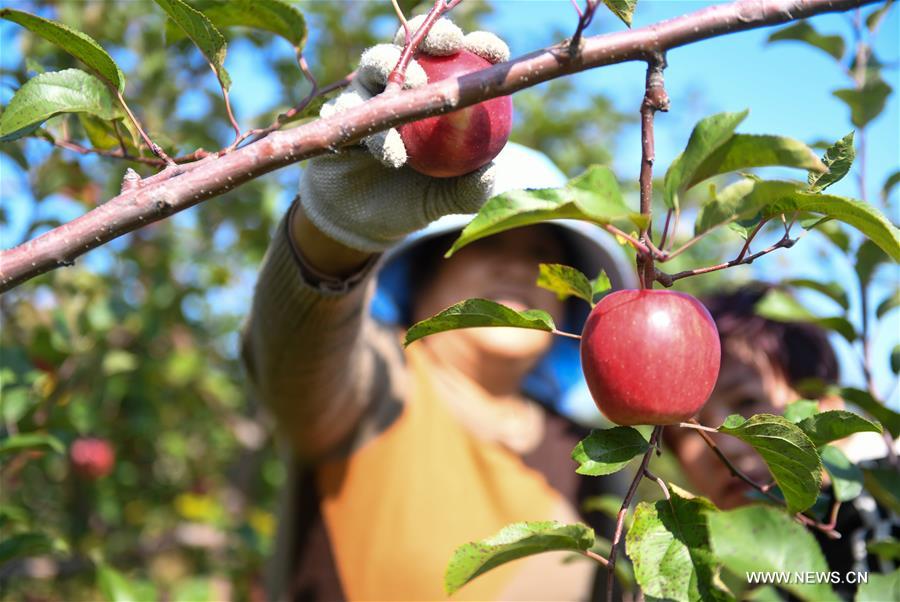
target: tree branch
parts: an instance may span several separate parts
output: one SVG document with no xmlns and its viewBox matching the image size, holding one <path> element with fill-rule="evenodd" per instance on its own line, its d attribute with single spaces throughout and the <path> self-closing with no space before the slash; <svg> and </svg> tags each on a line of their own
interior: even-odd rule
<svg viewBox="0 0 900 602">
<path fill-rule="evenodd" d="M 663 72 L 666 66 L 665 56 L 660 53 L 654 55 L 648 60 L 645 87 L 645 94 L 640 108 L 641 122 L 642 157 L 639 179 L 640 199 L 640 213 L 647 218 L 647 222 L 640 235 L 640 241 L 652 248 L 652 169 L 655 158 L 654 118 L 657 111 L 668 111 L 669 99 L 664 86 Z M 643 254 L 636 257 L 637 267 L 641 288 L 652 288 L 655 278 L 653 254 Z"/>
<path fill-rule="evenodd" d="M 585 38 L 579 54 L 570 56 L 564 43 L 461 77 L 374 98 L 358 108 L 287 131 L 279 131 L 225 155 L 208 158 L 187 166 L 169 167 L 130 190 L 62 226 L 0 254 L 0 292 L 4 292 L 29 279 L 60 266 L 71 265 L 78 256 L 113 239 L 223 193 L 277 169 L 352 144 L 374 133 L 428 116 L 449 112 L 495 97 L 507 95 L 559 77 L 597 67 L 636 60 L 647 61 L 669 49 L 727 34 L 778 24 L 830 12 L 845 11 L 877 0 L 742 0 L 729 4 L 713 6 L 644 28 Z"/>
<path fill-rule="evenodd" d="M 617 515 L 616 526 L 613 539 L 611 543 L 609 556 L 607 564 L 606 602 L 613 602 L 613 588 L 615 577 L 615 570 L 618 546 L 621 540 L 626 514 L 640 482 L 643 478 L 648 476 L 648 466 L 651 458 L 658 445 L 662 435 L 663 426 L 655 426 L 650 437 L 649 446 L 642 459 L 640 466 L 635 475 Z"/>
</svg>

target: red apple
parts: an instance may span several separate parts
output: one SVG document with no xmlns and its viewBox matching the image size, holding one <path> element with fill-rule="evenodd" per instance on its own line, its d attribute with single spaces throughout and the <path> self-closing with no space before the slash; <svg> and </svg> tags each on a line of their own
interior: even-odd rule
<svg viewBox="0 0 900 602">
<path fill-rule="evenodd" d="M 111 473 L 115 462 L 115 454 L 111 443 L 103 438 L 77 438 L 70 447 L 70 456 L 74 471 L 81 476 L 93 480 L 107 476 Z"/>
<path fill-rule="evenodd" d="M 708 311 L 697 299 L 684 293 L 662 290 L 625 290 L 609 294 L 596 305 L 587 319 L 582 335 L 581 346 L 582 368 L 592 396 L 600 411 L 611 421 L 620 425 L 655 424 L 670 424 L 688 420 L 702 408 L 712 391 L 718 377 L 721 355 L 718 331 Z"/>
<path fill-rule="evenodd" d="M 512 97 L 505 96 L 491 99 L 453 112 L 424 119 L 400 126 L 399 132 L 408 152 L 408 163 L 415 171 L 434 177 L 453 177 L 469 173 L 489 163 L 504 147 L 510 135 L 512 123 Z M 456 54 L 448 56 L 417 55 L 416 60 L 423 68 L 430 83 L 453 77 L 454 78 L 491 66 L 490 62 L 469 51 L 463 50 Z"/>
</svg>

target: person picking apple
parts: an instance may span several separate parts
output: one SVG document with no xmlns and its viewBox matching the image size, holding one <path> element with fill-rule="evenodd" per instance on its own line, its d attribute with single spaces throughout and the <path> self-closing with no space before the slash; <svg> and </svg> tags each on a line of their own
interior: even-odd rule
<svg viewBox="0 0 900 602">
<path fill-rule="evenodd" d="M 721 371 L 709 400 L 697 417 L 701 424 L 718 428 L 731 413 L 747 417 L 763 413 L 781 415 L 790 403 L 811 397 L 811 391 L 821 391 L 817 399 L 820 411 L 843 409 L 843 400 L 823 392 L 838 381 L 838 362 L 824 330 L 812 324 L 778 322 L 757 315 L 754 308 L 768 290 L 767 285 L 751 285 L 704 299 L 720 334 L 722 353 Z M 862 545 L 850 544 L 876 539 L 890 533 L 900 536 L 900 519 L 864 492 L 860 497 L 841 506 L 834 529 L 843 536 L 836 540 L 814 531 L 831 569 L 845 574 L 852 570 L 890 571 L 891 567 L 884 565 Z M 733 476 L 728 468 L 695 432 L 681 428 L 669 428 L 664 431 L 664 439 L 675 455 L 693 490 L 705 496 L 721 509 L 732 509 L 752 502 L 753 489 L 743 481 Z M 758 483 L 770 483 L 771 477 L 763 460 L 750 446 L 734 437 L 716 437 L 716 444 L 737 468 Z M 876 433 L 858 433 L 835 444 L 855 461 L 878 460 L 888 455 L 884 442 Z M 837 588 L 849 598 L 853 588 L 847 583 Z"/>
<path fill-rule="evenodd" d="M 435 177 L 415 170 L 408 135 L 390 129 L 340 152 L 311 159 L 303 172 L 298 197 L 279 226 L 262 265 L 243 339 L 243 357 L 257 395 L 268 405 L 289 448 L 289 474 L 269 595 L 276 599 L 444 600 L 443 580 L 447 561 L 461 541 L 478 539 L 512 522 L 527 520 L 577 521 L 581 499 L 611 486 L 611 481 L 575 475 L 568 453 L 587 432 L 538 401 L 556 399 L 580 378 L 577 343 L 545 332 L 506 328 L 456 330 L 434 335 L 404 349 L 401 344 L 404 328 L 461 300 L 481 296 L 517 309 L 542 308 L 577 332 L 586 314 L 535 285 L 539 262 L 570 263 L 589 274 L 604 268 L 615 288 L 634 287 L 633 273 L 615 242 L 580 223 L 560 222 L 512 231 L 478 241 L 444 262 L 447 237 L 455 234 L 488 197 L 510 189 L 560 187 L 566 180 L 542 154 L 510 143 L 493 160 L 462 175 Z M 605 573 L 590 562 L 563 562 L 565 554 L 545 554 L 500 567 L 465 587 L 454 599 L 585 599 Z M 322 109 L 323 117 L 358 106 L 383 88 L 401 50 L 398 45 L 380 45 L 364 52 L 353 87 Z M 456 56 L 464 49 L 492 63 L 507 59 L 506 44 L 486 31 L 465 35 L 449 21 L 439 21 L 419 49 L 420 55 Z M 408 87 L 426 82 L 417 61 L 406 71 Z M 451 162 L 471 149 L 450 145 L 436 163 Z M 588 516 L 601 533 L 610 529 Z"/>
</svg>

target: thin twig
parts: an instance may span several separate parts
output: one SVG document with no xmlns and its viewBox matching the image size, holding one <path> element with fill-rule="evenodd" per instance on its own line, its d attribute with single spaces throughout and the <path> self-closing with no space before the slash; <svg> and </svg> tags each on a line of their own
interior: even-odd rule
<svg viewBox="0 0 900 602">
<path fill-rule="evenodd" d="M 754 254 L 741 258 L 736 258 L 728 262 L 707 267 L 684 271 L 673 274 L 668 274 L 659 270 L 655 272 L 656 281 L 660 282 L 663 286 L 670 287 L 676 281 L 680 279 L 716 271 L 733 267 L 742 264 L 750 264 L 758 258 L 774 251 L 780 248 L 790 248 L 796 243 L 796 239 L 792 239 L 784 236 L 781 240 L 767 248 Z"/>
<path fill-rule="evenodd" d="M 642 153 L 639 181 L 640 191 L 640 212 L 646 219 L 646 224 L 640 234 L 640 241 L 659 252 L 652 244 L 652 170 L 655 159 L 654 118 L 657 111 L 668 111 L 670 102 L 665 89 L 663 74 L 666 67 L 665 54 L 655 52 L 647 61 L 647 67 L 645 83 L 645 94 L 640 107 L 641 123 Z M 636 261 L 641 288 L 652 288 L 655 280 L 654 253 L 637 256 Z"/>
<path fill-rule="evenodd" d="M 667 212 L 666 218 L 661 237 L 659 245 L 659 249 L 664 250 L 666 245 L 667 239 L 670 223 L 673 213 L 673 209 L 669 209 Z M 674 232 L 673 235 L 674 238 Z"/>
<path fill-rule="evenodd" d="M 583 12 L 580 7 L 577 1 L 578 0 L 570 0 L 571 3 L 579 17 L 579 18 L 583 17 Z"/>
<path fill-rule="evenodd" d="M 81 154 L 95 154 L 101 156 L 144 164 L 162 168 L 168 164 L 164 160 L 152 158 L 136 156 L 125 153 L 120 149 L 116 150 L 108 150 L 86 147 L 70 140 L 53 140 L 52 142 L 55 146 Z M 207 157 L 210 153 L 202 149 L 198 149 L 192 153 L 173 158 L 173 163 L 178 164 L 189 163 Z"/>
<path fill-rule="evenodd" d="M 666 500 L 671 500 L 671 495 L 667 486 L 661 478 L 657 476 L 647 469 L 644 469 L 643 473 L 645 477 L 657 483 L 661 489 Z"/>
<path fill-rule="evenodd" d="M 633 246 L 635 250 L 642 254 L 649 255 L 652 253 L 651 249 L 645 245 L 645 244 L 634 237 L 611 224 L 602 224 L 603 228 L 612 234 L 625 240 Z"/>
<path fill-rule="evenodd" d="M 384 93 L 392 93 L 400 90 L 405 82 L 407 68 L 420 44 L 443 14 L 451 9 L 450 3 L 443 0 L 435 0 L 434 4 L 419 27 L 412 36 L 407 36 L 407 40 L 396 65 L 389 75 Z"/>
<path fill-rule="evenodd" d="M 711 427 L 705 426 L 695 422 L 687 423 L 689 422 L 680 422 L 677 426 L 684 428 L 689 428 L 697 430 L 702 430 L 708 432 L 717 433 L 720 432 L 716 429 Z"/>
<path fill-rule="evenodd" d="M 557 335 L 571 338 L 581 340 L 581 336 L 579 335 L 554 329 L 550 333 Z"/>
<path fill-rule="evenodd" d="M 607 581 L 606 598 L 607 602 L 613 602 L 613 586 L 615 578 L 615 569 L 618 546 L 621 540 L 625 517 L 638 486 L 646 471 L 657 444 L 660 439 L 663 428 L 662 426 L 655 426 L 651 435 L 648 449 L 644 454 L 640 465 L 617 514 L 616 526 L 613 539 L 611 543 L 610 552 L 607 567 Z"/>
<path fill-rule="evenodd" d="M 398 18 L 401 23 L 405 33 L 405 43 L 409 44 L 410 34 L 408 23 L 404 15 L 402 10 L 398 4 L 397 0 L 391 0 L 392 5 Z"/>
<path fill-rule="evenodd" d="M 609 562 L 606 558 L 590 550 L 585 550 L 581 553 L 586 556 L 598 562 L 604 566 L 608 566 Z"/>
<path fill-rule="evenodd" d="M 765 495 L 778 504 L 783 504 L 783 501 L 768 491 L 768 489 L 748 476 L 739 469 L 728 459 L 715 442 L 705 431 L 707 429 L 694 429 L 702 437 L 704 441 L 734 476 L 738 478 Z M 696 426 L 702 426 L 695 419 L 691 419 L 690 423 Z"/>
<path fill-rule="evenodd" d="M 579 10 L 577 4 L 577 0 L 573 0 L 573 4 L 575 4 L 579 17 L 578 23 L 575 32 L 572 37 L 569 44 L 569 54 L 574 56 L 581 43 L 583 33 L 591 23 L 595 14 L 600 0 L 586 0 L 586 6 L 584 11 Z"/>
<path fill-rule="evenodd" d="M 758 491 L 780 506 L 785 507 L 786 502 L 770 492 L 772 484 L 764 485 L 754 480 L 738 469 L 728 458 L 706 432 L 707 429 L 694 429 L 732 474 Z M 838 539 L 842 536 L 834 530 L 834 525 L 823 524 L 798 512 L 794 516 L 797 521 L 805 525 L 819 530 L 832 539 Z M 702 426 L 693 418 L 690 422 L 696 426 Z"/>
<path fill-rule="evenodd" d="M 317 97 L 348 86 L 356 76 L 356 71 L 351 72 L 343 78 L 320 89 L 318 87 L 315 79 L 310 71 L 305 59 L 302 55 L 298 55 L 298 63 L 304 74 L 313 86 L 312 90 L 307 95 L 298 105 L 279 115 L 274 123 L 265 128 L 249 131 L 247 135 L 253 135 L 252 143 L 256 142 L 282 127 L 287 122 L 301 112 Z"/>
<path fill-rule="evenodd" d="M 163 160 L 168 165 L 174 165 L 175 163 L 164 151 L 161 147 L 151 140 L 127 104 L 121 92 L 116 90 L 117 98 L 132 123 L 138 131 L 144 142 L 156 156 Z"/>
</svg>

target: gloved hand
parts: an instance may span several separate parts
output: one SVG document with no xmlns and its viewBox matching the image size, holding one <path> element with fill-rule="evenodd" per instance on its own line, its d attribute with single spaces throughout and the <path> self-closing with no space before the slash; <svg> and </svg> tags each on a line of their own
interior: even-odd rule
<svg viewBox="0 0 900 602">
<path fill-rule="evenodd" d="M 398 131 L 392 128 L 364 139 L 362 144 L 334 154 L 318 156 L 309 161 L 300 183 L 300 202 L 305 215 L 325 234 L 348 247 L 367 252 L 380 252 L 443 215 L 476 212 L 491 194 L 494 176 L 493 163 L 464 176 L 438 179 L 423 175 L 406 166 L 406 151 Z M 402 26 L 397 33 L 394 44 L 381 44 L 366 50 L 362 55 L 356 77 L 348 89 L 321 109 L 320 116 L 326 117 L 357 107 L 384 89 L 389 75 L 399 59 L 406 38 Z M 418 48 L 418 52 L 436 55 L 448 55 L 466 49 L 494 63 L 506 60 L 510 54 L 507 45 L 495 35 L 487 32 L 473 32 L 464 36 L 461 30 L 448 19 L 438 20 Z M 404 88 L 412 88 L 427 84 L 427 77 L 419 64 L 412 60 L 407 70 Z M 423 16 L 408 21 L 411 35 L 422 24 Z"/>
</svg>

